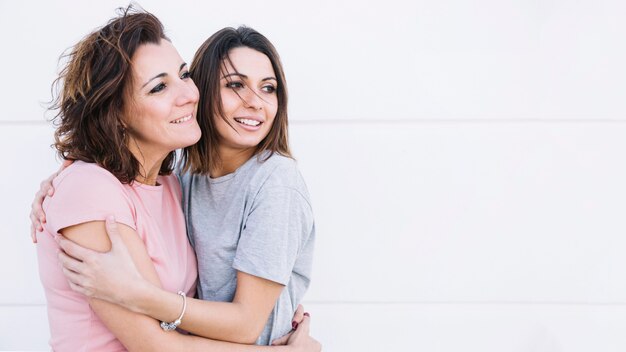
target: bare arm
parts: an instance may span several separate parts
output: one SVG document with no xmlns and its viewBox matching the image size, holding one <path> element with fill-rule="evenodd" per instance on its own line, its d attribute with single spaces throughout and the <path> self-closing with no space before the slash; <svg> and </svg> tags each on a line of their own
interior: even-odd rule
<svg viewBox="0 0 626 352">
<path fill-rule="evenodd" d="M 290 338 L 287 346 L 258 346 L 242 345 L 206 339 L 196 336 L 184 335 L 173 332 L 166 332 L 161 329 L 157 321 L 147 316 L 130 311 L 120 306 L 91 297 L 90 304 L 94 311 L 105 324 L 130 351 L 160 351 L 164 350 L 173 351 L 257 351 L 261 350 L 280 351 L 319 351 L 321 347 L 317 342 L 308 336 L 309 319 L 305 318 L 296 332 Z M 109 220 L 109 228 L 120 235 L 111 237 L 113 242 L 119 241 L 124 243 L 132 260 L 138 269 L 138 273 L 154 286 L 161 286 L 153 265 L 140 239 L 133 229 L 123 225 L 117 227 Z M 95 221 L 66 228 L 62 232 L 67 239 L 60 239 L 59 243 L 64 250 L 73 246 L 73 242 L 96 251 L 107 251 L 112 247 L 105 230 L 104 222 Z M 68 261 L 69 257 L 61 253 L 60 258 L 64 265 L 64 272 L 71 277 L 84 263 L 77 261 L 69 261 L 70 265 L 65 265 Z M 180 309 L 180 296 L 178 300 L 178 309 Z"/>
<path fill-rule="evenodd" d="M 241 272 L 237 272 L 237 287 L 233 302 L 215 302 L 189 298 L 186 316 L 181 325 L 182 328 L 195 334 L 211 338 L 242 343 L 254 343 L 260 335 L 273 308 L 284 286 L 277 283 Z M 128 307 L 137 312 L 148 315 L 160 320 L 173 321 L 180 310 L 180 298 L 177 294 L 165 291 L 153 285 L 142 285 L 144 289 L 136 291 L 135 297 L 128 297 Z"/>
<path fill-rule="evenodd" d="M 113 243 L 110 251 L 106 253 L 86 250 L 75 245 L 67 244 L 62 247 L 69 256 L 85 261 L 87 265 L 77 265 L 78 261 L 66 256 L 63 265 L 72 269 L 71 273 L 65 272 L 73 289 L 92 298 L 103 298 L 110 302 L 120 305 L 137 313 L 145 314 L 162 321 L 174 321 L 181 312 L 181 298 L 175 293 L 162 290 L 159 284 L 139 273 L 141 269 L 128 253 L 134 252 L 127 242 L 116 240 L 124 234 L 113 229 L 108 233 Z M 214 302 L 188 298 L 187 311 L 181 325 L 182 328 L 195 334 L 214 339 L 249 344 L 254 343 L 260 334 L 283 288 L 280 284 L 244 273 L 238 272 L 237 288 L 233 302 Z"/>
</svg>

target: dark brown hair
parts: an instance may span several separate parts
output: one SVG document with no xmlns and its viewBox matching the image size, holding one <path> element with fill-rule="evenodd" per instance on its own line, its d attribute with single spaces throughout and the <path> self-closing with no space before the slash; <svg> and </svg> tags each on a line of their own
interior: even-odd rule
<svg viewBox="0 0 626 352">
<path fill-rule="evenodd" d="M 50 108 L 59 110 L 53 121 L 56 126 L 54 146 L 62 158 L 95 163 L 109 171 L 123 183 L 131 183 L 141 172 L 139 163 L 127 146 L 129 138 L 123 122 L 131 104 L 129 94 L 132 84 L 132 70 L 131 59 L 139 46 L 149 43 L 157 44 L 163 39 L 167 39 L 161 22 L 153 15 L 142 10 L 137 10 L 131 6 L 118 9 L 118 17 L 113 18 L 103 27 L 86 36 L 64 56 L 68 61 L 53 85 L 61 87 Z M 171 173 L 175 157 L 172 151 L 161 165 L 160 174 Z"/>
<path fill-rule="evenodd" d="M 277 80 L 277 87 L 276 91 L 278 104 L 276 116 L 268 135 L 258 144 L 255 155 L 268 150 L 267 159 L 275 152 L 291 158 L 288 141 L 287 90 L 285 76 L 278 53 L 270 41 L 263 35 L 249 27 L 241 27 L 235 28 L 227 27 L 217 32 L 207 39 L 197 51 L 190 67 L 190 75 L 200 91 L 197 119 L 202 132 L 202 137 L 198 143 L 184 149 L 183 156 L 185 163 L 184 170 L 207 175 L 211 169 L 219 166 L 221 162 L 218 152 L 219 139 L 214 117 L 220 117 L 230 124 L 224 115 L 220 92 L 220 73 L 226 62 L 230 62 L 229 51 L 239 47 L 247 47 L 263 54 L 269 58 Z"/>
</svg>

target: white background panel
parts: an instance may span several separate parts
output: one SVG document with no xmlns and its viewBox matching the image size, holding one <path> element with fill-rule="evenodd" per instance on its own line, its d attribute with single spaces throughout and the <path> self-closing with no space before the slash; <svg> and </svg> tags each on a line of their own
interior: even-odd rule
<svg viewBox="0 0 626 352">
<path fill-rule="evenodd" d="M 0 351 L 50 351 L 48 344 L 49 336 L 49 331 L 46 308 L 44 305 L 21 305 L 9 306 L 0 304 Z"/>
<path fill-rule="evenodd" d="M 147 1 L 142 4 L 162 19 L 170 37 L 189 62 L 197 47 L 212 33 L 222 27 L 246 24 L 258 29 L 275 43 L 284 61 L 291 94 L 291 114 L 293 119 L 373 119 L 377 120 L 422 118 L 557 119 L 623 119 L 625 115 L 626 73 L 626 46 L 616 44 L 624 40 L 626 3 L 617 0 L 536 2 L 516 0 L 430 1 L 324 1 L 303 3 L 282 0 L 266 3 L 244 0 L 234 4 L 227 2 L 191 2 Z M 0 102 L 4 110 L 0 121 L 39 121 L 43 118 L 40 103 L 50 100 L 50 84 L 55 76 L 58 58 L 63 51 L 114 14 L 114 8 L 126 5 L 125 1 L 82 2 L 75 0 L 36 3 L 38 15 L 33 15 L 33 2 L 1 2 L 0 7 L 0 33 L 20 33 L 2 36 L 3 44 L 17 55 L 1 55 L 0 64 L 4 67 L 17 67 L 6 72 L 6 84 L 0 87 Z"/>
<path fill-rule="evenodd" d="M 312 325 L 311 334 L 324 343 L 324 351 L 422 351 L 437 352 L 441 351 L 520 352 L 587 352 L 592 351 L 617 352 L 626 350 L 626 339 L 622 328 L 626 323 L 626 307 L 622 305 L 582 305 L 476 304 L 397 304 L 391 305 L 369 304 L 322 304 L 305 302 L 306 308 L 312 314 Z M 46 351 L 49 336 L 44 306 L 10 307 L 0 305 L 0 350 Z"/>
<path fill-rule="evenodd" d="M 521 305 L 437 304 L 422 305 L 416 304 L 381 305 L 365 304 L 355 304 L 319 305 L 311 304 L 306 307 L 312 311 L 313 335 L 324 341 L 324 351 L 427 351 L 431 352 L 452 351 L 491 352 L 586 352 L 593 351 L 614 352 L 626 350 L 626 339 L 621 328 L 626 322 L 626 308 L 622 306 Z"/>
<path fill-rule="evenodd" d="M 38 275 L 36 252 L 36 248 L 31 242 L 29 234 L 30 226 L 29 214 L 31 202 L 40 182 L 58 168 L 54 152 L 50 146 L 53 141 L 52 130 L 50 126 L 42 124 L 0 124 L 0 150 L 6 151 L 4 155 L 4 161 L 0 167 L 0 173 L 2 177 L 0 184 L 0 192 L 2 199 L 0 210 L 0 215 L 2 227 L 0 235 L 3 244 L 0 248 L 0 276 L 2 280 L 4 289 L 0 289 L 0 304 L 20 304 L 41 303 L 45 301 Z"/>
<path fill-rule="evenodd" d="M 626 211 L 626 164 L 620 161 L 626 142 L 626 125 L 622 123 L 422 123 L 369 124 L 312 123 L 293 126 L 291 140 L 313 197 L 318 230 L 315 276 L 309 298 L 318 300 L 363 301 L 526 301 L 623 302 L 626 298 L 625 276 L 626 260 L 622 254 L 626 244 L 623 216 Z"/>
</svg>

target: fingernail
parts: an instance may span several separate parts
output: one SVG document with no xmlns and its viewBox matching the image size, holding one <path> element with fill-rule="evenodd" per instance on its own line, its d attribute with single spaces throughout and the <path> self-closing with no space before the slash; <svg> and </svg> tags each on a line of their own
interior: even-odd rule
<svg viewBox="0 0 626 352">
<path fill-rule="evenodd" d="M 293 321 L 292 322 L 292 328 L 293 330 L 297 329 L 297 328 L 299 324 L 297 322 Z"/>
<path fill-rule="evenodd" d="M 310 314 L 307 312 L 306 312 L 302 315 L 309 317 L 310 317 Z"/>
</svg>

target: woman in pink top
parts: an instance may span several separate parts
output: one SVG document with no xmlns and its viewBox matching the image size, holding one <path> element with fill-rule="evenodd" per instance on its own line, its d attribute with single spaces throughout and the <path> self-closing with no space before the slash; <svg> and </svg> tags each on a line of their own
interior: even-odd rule
<svg viewBox="0 0 626 352">
<path fill-rule="evenodd" d="M 47 216 L 44 233 L 39 236 L 38 254 L 40 275 L 47 296 L 52 349 L 56 351 L 167 351 L 174 350 L 195 351 L 256 351 L 268 349 L 290 351 L 313 351 L 319 349 L 317 342 L 308 336 L 308 317 L 304 319 L 286 346 L 266 347 L 241 345 L 166 331 L 177 324 L 162 324 L 151 318 L 98 299 L 90 299 L 74 292 L 64 275 L 73 275 L 59 265 L 57 238 L 62 236 L 83 246 L 103 252 L 110 250 L 111 243 L 104 227 L 115 229 L 142 275 L 153 284 L 181 294 L 183 303 L 186 295 L 195 293 L 196 259 L 186 237 L 184 218 L 180 207 L 181 193 L 177 179 L 171 173 L 175 159 L 174 150 L 191 145 L 200 138 L 200 130 L 195 118 L 199 92 L 189 76 L 187 65 L 163 33 L 162 26 L 158 19 L 149 13 L 128 10 L 86 37 L 73 48 L 66 66 L 57 81 L 63 84 L 55 106 L 59 111 L 56 120 L 55 146 L 62 158 L 77 160 L 54 179 L 55 197 L 46 199 L 44 206 Z"/>
</svg>

